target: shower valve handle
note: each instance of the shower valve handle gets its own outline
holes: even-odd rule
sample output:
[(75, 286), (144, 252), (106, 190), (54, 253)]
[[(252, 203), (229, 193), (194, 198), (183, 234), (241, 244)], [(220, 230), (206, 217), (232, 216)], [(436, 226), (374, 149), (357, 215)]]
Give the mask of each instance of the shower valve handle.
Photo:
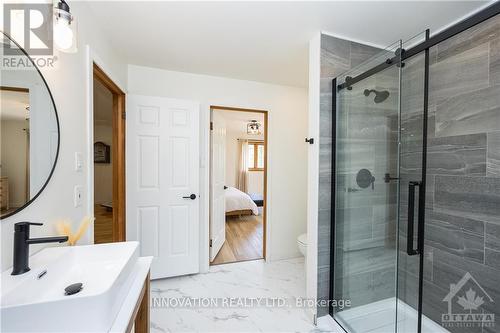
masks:
[(384, 177), (384, 182), (387, 183), (388, 183), (393, 180), (399, 180), (399, 178), (397, 177), (391, 177), (389, 173), (386, 173)]

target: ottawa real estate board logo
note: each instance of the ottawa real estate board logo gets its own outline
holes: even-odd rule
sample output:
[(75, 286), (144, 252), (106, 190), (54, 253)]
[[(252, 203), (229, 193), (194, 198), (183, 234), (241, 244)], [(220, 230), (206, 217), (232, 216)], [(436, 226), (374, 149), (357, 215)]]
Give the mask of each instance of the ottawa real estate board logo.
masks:
[(448, 303), (448, 309), (447, 313), (442, 314), (442, 326), (450, 328), (453, 327), (463, 327), (467, 328), (480, 327), (495, 327), (495, 314), (488, 312), (485, 308), (495, 302), (492, 298), (468, 271), (461, 280), (455, 284), (450, 284), (450, 291), (442, 301)]

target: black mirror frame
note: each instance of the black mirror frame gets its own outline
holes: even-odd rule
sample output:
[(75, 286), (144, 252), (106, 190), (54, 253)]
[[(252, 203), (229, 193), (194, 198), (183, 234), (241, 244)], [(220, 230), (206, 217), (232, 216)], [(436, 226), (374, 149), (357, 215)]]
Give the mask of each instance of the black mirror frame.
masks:
[(41, 78), (49, 94), (54, 110), (57, 128), (58, 133), (57, 146), (55, 157), (51, 170), (45, 182), (41, 188), (40, 188), (35, 196), (29, 200), (22, 206), (17, 209), (2, 216), (0, 216), (0, 220), (3, 220), (16, 214), (23, 210), (36, 200), (45, 189), (46, 188), (54, 173), (58, 160), (60, 149), (61, 135), (59, 119), (57, 110), (55, 102), (51, 91), (44, 77), (41, 72), (32, 59), (28, 54), (11, 36), (7, 34), (3, 31), (0, 31), (3, 35), (16, 45), (21, 51), (30, 61), (33, 66), (37, 71)]

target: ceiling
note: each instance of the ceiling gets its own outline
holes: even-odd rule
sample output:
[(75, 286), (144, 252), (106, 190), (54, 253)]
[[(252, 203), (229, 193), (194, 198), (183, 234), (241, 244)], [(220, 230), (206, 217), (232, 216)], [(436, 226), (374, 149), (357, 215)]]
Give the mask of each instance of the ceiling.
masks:
[[(240, 133), (242, 138), (247, 136), (247, 124), (252, 120), (256, 120), (263, 125), (264, 123), (264, 114), (262, 113), (245, 112), (233, 111), (215, 110), (214, 112), (216, 112), (224, 118), (226, 130), (229, 132)], [(265, 128), (262, 127), (262, 134)]]
[(0, 112), (2, 120), (25, 120), (30, 116), (26, 108), (29, 104), (29, 92), (21, 92), (5, 90), (0, 90), (1, 112)]
[(431, 34), (488, 3), (484, 1), (379, 1), (291, 2), (177, 2), (102, 1), (89, 3), (93, 15), (117, 53), (124, 56), (126, 63), (172, 70), (303, 87), (307, 87), (308, 65), (308, 41), (320, 30), (334, 35), (383, 47), (399, 39), (406, 39), (430, 28)]

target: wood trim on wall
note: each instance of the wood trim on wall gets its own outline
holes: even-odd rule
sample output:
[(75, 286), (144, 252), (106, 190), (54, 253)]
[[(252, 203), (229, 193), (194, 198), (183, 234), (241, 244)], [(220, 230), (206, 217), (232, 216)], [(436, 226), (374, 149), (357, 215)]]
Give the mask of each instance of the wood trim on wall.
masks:
[(222, 106), (213, 105), (209, 107), (211, 108), (209, 109), (213, 110), (232, 111), (236, 111), (254, 113), (262, 113), (267, 114), (268, 110), (256, 109), (240, 108), (236, 107), (232, 107)]
[(3, 91), (7, 91), (20, 92), (29, 93), (29, 89), (28, 88), (18, 87), (4, 86), (0, 86), (0, 90)]
[(100, 67), (93, 63), (93, 71), (94, 79), (97, 80), (110, 90), (113, 96), (113, 104), (112, 127), (113, 135), (112, 148), (112, 152), (113, 196), (113, 241), (118, 242), (126, 240), (125, 204), (126, 200), (125, 179), (125, 94), (109, 77)]
[(268, 166), (268, 110), (252, 109), (233, 107), (221, 106), (213, 105), (209, 107), (211, 111), (215, 110), (228, 111), (234, 111), (254, 113), (262, 113), (264, 116), (264, 152), (265, 150), (264, 159), (264, 194), (263, 217), (263, 258), (266, 259), (267, 257), (266, 248), (267, 250), (267, 207), (268, 203), (267, 190)]
[(133, 328), (134, 333), (150, 333), (150, 271), (145, 280), (140, 294), (137, 302), (134, 309), (133, 313), (127, 326), (126, 332), (131, 333)]

